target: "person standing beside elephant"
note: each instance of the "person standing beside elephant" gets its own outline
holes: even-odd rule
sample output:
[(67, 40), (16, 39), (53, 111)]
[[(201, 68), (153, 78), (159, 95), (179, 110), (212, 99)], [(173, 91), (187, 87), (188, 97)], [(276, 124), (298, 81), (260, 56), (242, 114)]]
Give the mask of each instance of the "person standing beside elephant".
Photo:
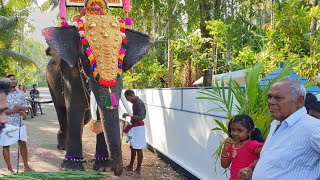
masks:
[[(129, 125), (125, 128), (124, 132), (127, 133), (130, 142), (131, 156), (130, 163), (126, 168), (129, 172), (128, 171), (128, 175), (133, 174), (141, 175), (141, 168), (143, 157), (143, 153), (142, 149), (146, 147), (145, 131), (143, 119), (146, 117), (146, 109), (143, 101), (137, 96), (136, 96), (132, 90), (126, 90), (124, 94), (127, 100), (128, 101), (132, 103), (133, 105), (132, 104), (133, 115), (129, 115), (128, 113), (123, 113), (123, 118), (126, 118), (127, 116), (131, 117), (131, 122), (130, 120), (131, 125)], [(136, 154), (138, 155), (137, 160), (138, 160), (137, 164), (137, 168), (133, 171), (133, 166), (135, 159)]]
[(14, 144), (14, 143), (18, 142), (20, 147), (20, 152), (23, 160), (24, 166), (24, 171), (32, 171), (28, 163), (28, 158), (27, 143), (26, 145), (27, 138), (26, 127), (20, 117), (25, 114), (27, 108), (27, 103), (24, 95), (22, 91), (16, 89), (17, 84), (14, 75), (11, 74), (6, 77), (12, 82), (12, 87), (10, 92), (9, 92), (7, 97), (9, 106), (5, 113), (8, 115), (8, 124), (12, 127), (17, 127), (16, 129), (11, 131), (10, 133), (6, 132), (2, 132), (0, 136), (0, 146), (3, 146), (3, 154), (8, 170), (12, 173), (14, 172), (10, 160), (10, 145)]

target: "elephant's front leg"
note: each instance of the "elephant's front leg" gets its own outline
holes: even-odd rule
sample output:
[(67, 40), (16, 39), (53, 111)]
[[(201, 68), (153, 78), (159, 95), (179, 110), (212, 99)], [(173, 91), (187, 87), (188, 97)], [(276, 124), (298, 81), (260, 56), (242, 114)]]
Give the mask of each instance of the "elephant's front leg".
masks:
[(82, 89), (74, 85), (72, 90), (67, 88), (66, 87), (65, 96), (68, 123), (67, 128), (67, 145), (65, 158), (61, 166), (62, 169), (67, 170), (84, 170), (83, 162), (82, 141), (82, 137), (84, 122), (85, 104), (86, 102), (84, 97), (85, 95)]

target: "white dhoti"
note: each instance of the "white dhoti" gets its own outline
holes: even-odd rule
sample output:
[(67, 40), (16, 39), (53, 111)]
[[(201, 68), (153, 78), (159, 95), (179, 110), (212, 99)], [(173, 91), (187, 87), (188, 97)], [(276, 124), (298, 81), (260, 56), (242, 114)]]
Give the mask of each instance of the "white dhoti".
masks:
[[(19, 127), (14, 128), (15, 126), (8, 128), (4, 128), (0, 135), (0, 146), (9, 146), (18, 142), (18, 140), (24, 141), (27, 142), (27, 136), (26, 127), (27, 126), (23, 125), (19, 128)], [(19, 133), (19, 129), (20, 131), (20, 136)]]
[(143, 126), (135, 126), (130, 129), (127, 135), (129, 139), (131, 145), (133, 149), (142, 149), (146, 147), (145, 129), (145, 127)]

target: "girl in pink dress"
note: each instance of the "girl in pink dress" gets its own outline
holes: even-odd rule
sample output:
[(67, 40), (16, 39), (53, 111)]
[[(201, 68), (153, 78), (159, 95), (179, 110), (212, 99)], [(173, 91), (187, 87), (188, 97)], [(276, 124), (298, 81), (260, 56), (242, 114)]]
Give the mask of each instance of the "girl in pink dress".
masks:
[(229, 121), (228, 126), (229, 137), (224, 141), (224, 145), (222, 149), (221, 156), (221, 165), (223, 168), (227, 168), (231, 165), (231, 173), (230, 180), (237, 180), (237, 175), (240, 169), (247, 167), (252, 163), (258, 159), (264, 142), (261, 133), (259, 129), (255, 127), (254, 123), (251, 117), (247, 115), (243, 114), (244, 115), (237, 115)]

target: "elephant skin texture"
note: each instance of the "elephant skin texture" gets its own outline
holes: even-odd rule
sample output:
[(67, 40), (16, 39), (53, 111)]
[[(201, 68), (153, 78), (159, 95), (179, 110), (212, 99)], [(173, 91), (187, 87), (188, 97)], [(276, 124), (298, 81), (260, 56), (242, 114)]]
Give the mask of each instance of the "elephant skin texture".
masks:
[[(60, 130), (62, 133), (61, 137), (66, 137), (66, 141), (62, 138), (61, 143), (63, 148), (63, 143), (66, 142), (66, 155), (72, 157), (82, 157), (82, 145), (81, 138), (83, 126), (91, 115), (87, 115), (87, 107), (89, 102), (86, 92), (86, 88), (81, 87), (83, 84), (79, 67), (79, 61), (81, 61), (81, 66), (86, 76), (89, 80), (89, 88), (94, 94), (97, 101), (99, 114), (102, 122), (104, 133), (104, 138), (107, 143), (108, 151), (112, 171), (118, 176), (122, 174), (123, 169), (120, 131), (119, 114), (118, 107), (113, 109), (107, 109), (105, 106), (105, 101), (108, 91), (108, 87), (100, 86), (93, 77), (89, 61), (87, 57), (83, 52), (77, 27), (72, 26), (65, 27), (50, 27), (43, 30), (43, 34), (49, 47), (48, 52), (52, 57), (47, 67), (47, 79), (50, 91), (56, 108), (60, 126)], [(128, 43), (126, 54), (123, 61), (123, 71), (127, 71), (149, 51), (151, 45), (149, 36), (142, 33), (127, 29), (126, 36)], [(121, 77), (116, 85), (111, 87), (112, 92), (114, 93), (118, 102), (120, 98), (123, 85)], [(82, 170), (82, 167), (74, 166), (72, 162), (67, 161), (62, 164), (72, 169), (78, 169)], [(94, 169), (105, 170), (109, 168), (101, 168), (101, 162), (95, 161)], [(101, 150), (98, 144), (96, 150)], [(63, 73), (58, 73), (60, 68)], [(104, 163), (108, 166), (109, 162)], [(71, 163), (69, 167), (68, 164)]]

